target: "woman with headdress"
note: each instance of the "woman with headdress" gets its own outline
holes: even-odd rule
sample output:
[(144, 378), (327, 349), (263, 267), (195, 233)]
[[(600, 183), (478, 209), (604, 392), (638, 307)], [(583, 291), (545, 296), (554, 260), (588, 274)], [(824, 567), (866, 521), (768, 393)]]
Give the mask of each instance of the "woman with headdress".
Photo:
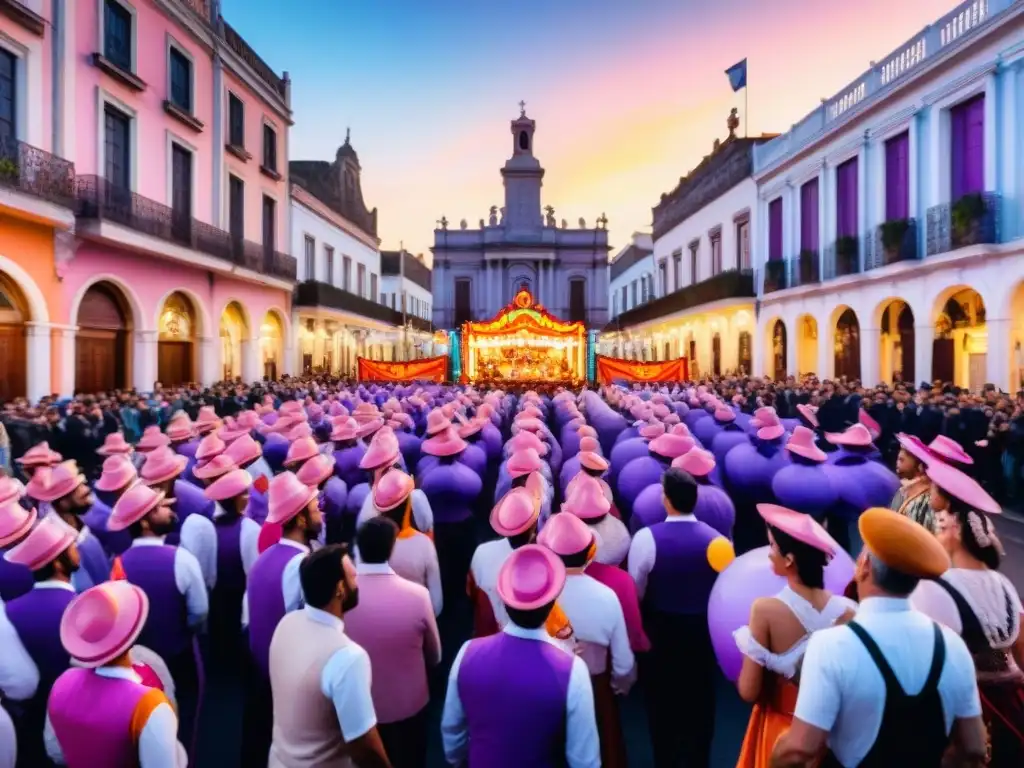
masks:
[(766, 523), (770, 560), (774, 573), (787, 581), (786, 586), (775, 597), (757, 599), (751, 607), (750, 624), (734, 632), (737, 646), (745, 656), (737, 685), (741, 697), (754, 705), (736, 768), (767, 768), (775, 741), (791, 724), (796, 703), (799, 668), (811, 634), (815, 631), (848, 621), (853, 617), (856, 605), (846, 598), (834, 595), (824, 588), (824, 568), (836, 551), (836, 544), (820, 524), (808, 515), (771, 504), (758, 504), (757, 510)]
[(1017, 591), (1008, 578), (998, 571), (1004, 552), (990, 516), (1001, 513), (1001, 507), (976, 481), (957, 469), (934, 460), (928, 464), (927, 474), (931, 484), (931, 504), (935, 512), (937, 537), (951, 557), (952, 567), (937, 580), (922, 583), (911, 597), (914, 607), (961, 634), (974, 659), (983, 715), (989, 738), (989, 766), (1024, 766), (1024, 636), (1021, 632), (1023, 607)]

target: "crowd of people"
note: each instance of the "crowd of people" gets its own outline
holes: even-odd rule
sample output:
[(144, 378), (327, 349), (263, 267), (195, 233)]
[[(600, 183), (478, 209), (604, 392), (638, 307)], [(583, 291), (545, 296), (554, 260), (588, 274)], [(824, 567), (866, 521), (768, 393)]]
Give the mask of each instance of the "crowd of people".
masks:
[[(4, 406), (8, 471), (0, 483), (0, 766), (195, 766), (201, 714), (213, 679), (244, 692), (240, 766), (424, 767), (427, 763), (432, 669), (450, 662), (438, 735), (448, 764), (475, 768), (627, 766), (631, 757), (621, 724), (620, 701), (637, 684), (643, 695), (654, 766), (710, 766), (717, 684), (723, 673), (753, 707), (737, 766), (1024, 766), (1024, 644), (1019, 593), (999, 571), (1003, 549), (991, 519), (1017, 490), (1024, 449), (1020, 403), (989, 389), (979, 397), (941, 387), (863, 389), (853, 383), (733, 378), (664, 385), (529, 389), (427, 384), (361, 384), (322, 377), (93, 396)], [(449, 648), (443, 626), (461, 613), (471, 617), (472, 637)]]

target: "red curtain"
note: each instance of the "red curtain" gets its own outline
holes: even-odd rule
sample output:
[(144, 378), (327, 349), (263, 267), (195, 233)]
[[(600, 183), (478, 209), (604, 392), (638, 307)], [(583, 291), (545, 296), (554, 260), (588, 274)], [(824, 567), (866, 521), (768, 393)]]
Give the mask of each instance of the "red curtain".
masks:
[(427, 380), (440, 383), (446, 380), (448, 368), (448, 355), (402, 362), (392, 362), (374, 361), (361, 357), (357, 357), (357, 377), (359, 381), (396, 382), (406, 382), (422, 380)]
[(684, 381), (688, 378), (688, 362), (684, 357), (671, 361), (655, 362), (648, 362), (608, 357), (598, 355), (596, 359), (597, 369), (597, 378), (601, 384), (609, 384), (615, 380), (623, 380), (641, 383), (653, 382)]

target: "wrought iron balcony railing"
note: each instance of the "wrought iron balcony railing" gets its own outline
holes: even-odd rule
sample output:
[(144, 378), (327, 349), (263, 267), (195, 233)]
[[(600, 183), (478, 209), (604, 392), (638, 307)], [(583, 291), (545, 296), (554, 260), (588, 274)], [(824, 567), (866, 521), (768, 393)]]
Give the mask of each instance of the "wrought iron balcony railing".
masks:
[[(400, 311), (329, 284), (312, 280), (308, 280), (296, 285), (294, 296), (294, 305), (305, 307), (324, 307), (335, 310), (349, 312), (400, 328), (403, 324), (403, 315)], [(405, 318), (412, 330), (433, 331), (433, 326), (429, 321), (407, 314)]]
[(227, 232), (165, 205), (113, 184), (99, 176), (82, 176), (77, 181), (78, 217), (83, 220), (109, 221), (172, 244), (192, 249), (234, 265), (278, 278), (295, 281), (297, 272), (296, 258), (258, 243), (238, 238)]
[(1000, 217), (1001, 197), (997, 192), (969, 193), (956, 201), (932, 207), (927, 212), (927, 256), (937, 255), (973, 245), (1000, 243)]
[(75, 172), (73, 163), (43, 150), (20, 141), (9, 135), (0, 135), (0, 185), (4, 186), (65, 207), (73, 208), (75, 203)]
[(787, 274), (787, 261), (780, 259), (767, 261), (764, 266), (764, 276), (763, 291), (765, 294), (785, 289), (788, 285)]
[(873, 269), (896, 263), (908, 261), (914, 261), (920, 258), (920, 251), (918, 243), (918, 229), (917, 220), (913, 218), (891, 220), (884, 222), (876, 227), (874, 239), (871, 243), (872, 251), (868, 260), (867, 269)]
[(820, 260), (818, 250), (803, 250), (790, 264), (786, 288), (816, 284), (821, 281)]
[(826, 249), (824, 256), (824, 279), (827, 280), (859, 273), (860, 269), (859, 249), (860, 239), (855, 236), (842, 236)]
[(605, 331), (611, 331), (632, 326), (717, 301), (736, 298), (747, 298), (753, 300), (755, 293), (752, 271), (748, 270), (729, 270), (633, 308), (620, 314), (605, 326)]

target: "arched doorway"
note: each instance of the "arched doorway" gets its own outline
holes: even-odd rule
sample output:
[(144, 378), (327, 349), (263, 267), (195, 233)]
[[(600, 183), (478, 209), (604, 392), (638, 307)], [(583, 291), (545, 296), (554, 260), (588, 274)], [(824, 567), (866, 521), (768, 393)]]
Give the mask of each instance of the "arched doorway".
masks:
[(810, 314), (801, 316), (797, 320), (797, 373), (802, 376), (813, 373), (822, 374), (817, 370), (818, 348), (818, 327), (817, 320)]
[(1009, 383), (1011, 394), (1024, 389), (1024, 281), (1017, 286), (1012, 298), (1010, 313), (1011, 320), (1010, 339), (1010, 358), (1009, 365), (1010, 379)]
[(878, 357), (879, 355), (879, 372), (884, 381), (914, 384), (916, 380), (915, 360), (914, 316), (910, 305), (901, 299), (893, 299), (887, 303), (882, 311), (881, 318)]
[(283, 356), (282, 350), (284, 335), (283, 325), (277, 313), (271, 310), (267, 312), (260, 327), (260, 354), (262, 375), (272, 381), (277, 379)]
[(836, 322), (834, 345), (834, 374), (837, 379), (844, 378), (848, 380), (859, 380), (861, 372), (859, 322), (855, 312), (847, 307), (840, 315)]
[(717, 376), (721, 376), (721, 361), (722, 355), (720, 334), (717, 332), (713, 334), (712, 341), (712, 375)]
[(220, 379), (230, 381), (243, 376), (243, 341), (249, 338), (248, 325), (243, 310), (237, 302), (232, 301), (225, 308), (221, 315), (220, 322), (221, 362)]
[(752, 370), (752, 334), (748, 331), (740, 331), (738, 339), (738, 363), (741, 373), (749, 375)]
[(194, 381), (194, 343), (196, 331), (196, 312), (191, 300), (184, 293), (174, 292), (168, 296), (163, 305), (159, 319), (158, 334), (158, 379), (164, 386), (174, 386)]
[(932, 379), (978, 392), (986, 382), (987, 370), (987, 342), (986, 311), (983, 299), (975, 289), (960, 286), (945, 292), (937, 301), (934, 323), (933, 362)]
[(26, 395), (28, 363), (25, 330), (25, 322), (31, 319), (27, 301), (18, 285), (5, 274), (0, 273), (0, 398), (5, 400)]
[(111, 282), (101, 281), (90, 286), (84, 295), (79, 306), (77, 316), (75, 387), (77, 391), (92, 393), (101, 392), (127, 386), (128, 354), (128, 342), (131, 330), (130, 311), (123, 292)]
[(787, 331), (784, 323), (780, 318), (774, 322), (771, 333), (771, 346), (773, 358), (772, 372), (774, 381), (781, 381), (787, 379), (787, 367), (786, 363), (787, 355)]

